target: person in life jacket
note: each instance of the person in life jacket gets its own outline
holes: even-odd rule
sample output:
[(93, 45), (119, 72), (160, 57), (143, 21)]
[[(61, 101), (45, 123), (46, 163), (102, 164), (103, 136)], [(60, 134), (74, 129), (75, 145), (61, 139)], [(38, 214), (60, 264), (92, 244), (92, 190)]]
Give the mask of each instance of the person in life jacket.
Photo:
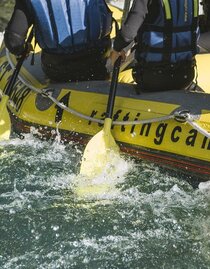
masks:
[(192, 83), (195, 75), (195, 67), (196, 65), (195, 56), (198, 52), (197, 41), (199, 36), (198, 17), (198, 0), (134, 0), (131, 8), (128, 13), (127, 17), (115, 39), (113, 49), (110, 58), (112, 65), (120, 55), (125, 59), (125, 54), (123, 49), (135, 39), (135, 57), (136, 63), (133, 69), (133, 77), (137, 84), (138, 89), (145, 91), (159, 91), (189, 88)]
[(110, 53), (111, 45), (110, 35), (112, 26), (112, 14), (104, 0), (68, 0), (64, 1), (60, 0), (16, 0), (14, 10), (11, 18), (5, 30), (4, 38), (6, 46), (10, 52), (16, 55), (21, 55), (24, 49), (26, 36), (29, 28), (33, 24), (35, 35), (35, 42), (38, 43), (42, 50), (41, 60), (43, 70), (50, 79), (57, 81), (101, 80), (110, 78), (105, 66), (107, 59)]

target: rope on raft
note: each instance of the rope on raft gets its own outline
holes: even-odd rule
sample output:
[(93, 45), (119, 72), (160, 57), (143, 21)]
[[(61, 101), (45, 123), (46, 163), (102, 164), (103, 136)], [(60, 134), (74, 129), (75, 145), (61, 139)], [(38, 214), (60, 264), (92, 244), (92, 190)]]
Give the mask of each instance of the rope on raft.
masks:
[[(130, 125), (147, 124), (151, 123), (160, 122), (172, 119), (184, 123), (186, 122), (194, 128), (200, 133), (210, 139), (210, 133), (200, 126), (194, 121), (194, 119), (193, 115), (191, 115), (189, 111), (182, 110), (180, 111), (176, 111), (169, 115), (164, 116), (160, 117), (143, 120), (127, 121), (113, 121), (113, 125)], [(62, 109), (74, 115), (83, 119), (97, 123), (103, 124), (104, 120), (91, 117), (79, 112), (74, 109), (71, 108), (60, 102), (55, 98), (53, 97), (51, 92), (48, 92), (49, 88), (39, 89), (37, 88), (32, 85), (28, 82), (19, 74), (18, 77), (20, 81), (33, 91), (49, 99)], [(6, 54), (9, 63), (13, 70), (15, 66), (12, 61), (8, 50), (6, 48)]]

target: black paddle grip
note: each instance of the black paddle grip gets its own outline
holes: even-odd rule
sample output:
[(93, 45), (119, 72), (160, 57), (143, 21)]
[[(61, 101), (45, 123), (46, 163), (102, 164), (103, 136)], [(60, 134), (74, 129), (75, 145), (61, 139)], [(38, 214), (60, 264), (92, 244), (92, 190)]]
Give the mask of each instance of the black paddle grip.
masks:
[(113, 69), (112, 77), (111, 82), (109, 96), (107, 107), (106, 116), (106, 118), (112, 118), (114, 105), (116, 93), (118, 83), (118, 79), (120, 67), (121, 62), (122, 58), (121, 55), (115, 62)]
[(25, 48), (23, 53), (19, 59), (18, 60), (17, 64), (9, 81), (6, 87), (5, 91), (5, 95), (6, 95), (10, 96), (15, 83), (18, 75), (22, 66), (23, 63), (28, 54), (28, 43), (31, 43), (33, 36), (33, 28), (32, 28), (28, 38), (26, 42)]

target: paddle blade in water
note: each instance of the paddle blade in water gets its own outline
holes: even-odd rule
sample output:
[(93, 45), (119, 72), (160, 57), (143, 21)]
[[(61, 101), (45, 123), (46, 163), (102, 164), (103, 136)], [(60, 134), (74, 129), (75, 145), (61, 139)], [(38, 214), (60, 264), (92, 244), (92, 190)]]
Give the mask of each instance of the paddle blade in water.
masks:
[(0, 103), (0, 141), (3, 140), (8, 140), (10, 136), (11, 130), (11, 122), (9, 114), (7, 107), (7, 103), (9, 98), (7, 95), (3, 95), (2, 99)]
[(107, 118), (105, 121), (104, 128), (92, 138), (89, 142), (86, 147), (83, 155), (82, 162), (80, 170), (80, 174), (81, 174), (88, 177), (93, 177), (99, 175), (108, 164), (112, 162), (113, 153), (119, 155), (119, 148), (116, 143), (111, 133), (111, 119)]

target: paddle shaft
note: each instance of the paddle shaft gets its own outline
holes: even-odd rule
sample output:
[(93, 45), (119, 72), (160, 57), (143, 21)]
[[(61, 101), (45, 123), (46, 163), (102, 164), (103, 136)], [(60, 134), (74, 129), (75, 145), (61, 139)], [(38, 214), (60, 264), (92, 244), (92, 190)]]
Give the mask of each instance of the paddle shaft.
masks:
[(106, 116), (106, 118), (112, 118), (114, 105), (116, 93), (118, 82), (118, 78), (120, 67), (122, 57), (120, 56), (115, 62), (113, 69), (112, 77), (111, 82), (109, 97), (107, 105)]
[(107, 105), (106, 118), (105, 116), (104, 122), (103, 129), (95, 135), (92, 138), (88, 143), (86, 147), (84, 152), (80, 169), (80, 174), (87, 176), (89, 178), (95, 177), (95, 176), (100, 174), (106, 166), (112, 161), (113, 154), (119, 156), (119, 148), (114, 138), (111, 133), (112, 119), (113, 110), (116, 93), (117, 86), (118, 82), (118, 76), (120, 68), (121, 56), (115, 61), (112, 76), (108, 100)]
[(32, 29), (26, 42), (26, 46), (24, 50), (24, 51), (19, 59), (12, 75), (8, 83), (4, 92), (5, 92), (5, 95), (10, 96), (15, 83), (18, 75), (20, 71), (22, 65), (28, 53), (28, 43), (31, 43), (33, 36), (33, 29)]

